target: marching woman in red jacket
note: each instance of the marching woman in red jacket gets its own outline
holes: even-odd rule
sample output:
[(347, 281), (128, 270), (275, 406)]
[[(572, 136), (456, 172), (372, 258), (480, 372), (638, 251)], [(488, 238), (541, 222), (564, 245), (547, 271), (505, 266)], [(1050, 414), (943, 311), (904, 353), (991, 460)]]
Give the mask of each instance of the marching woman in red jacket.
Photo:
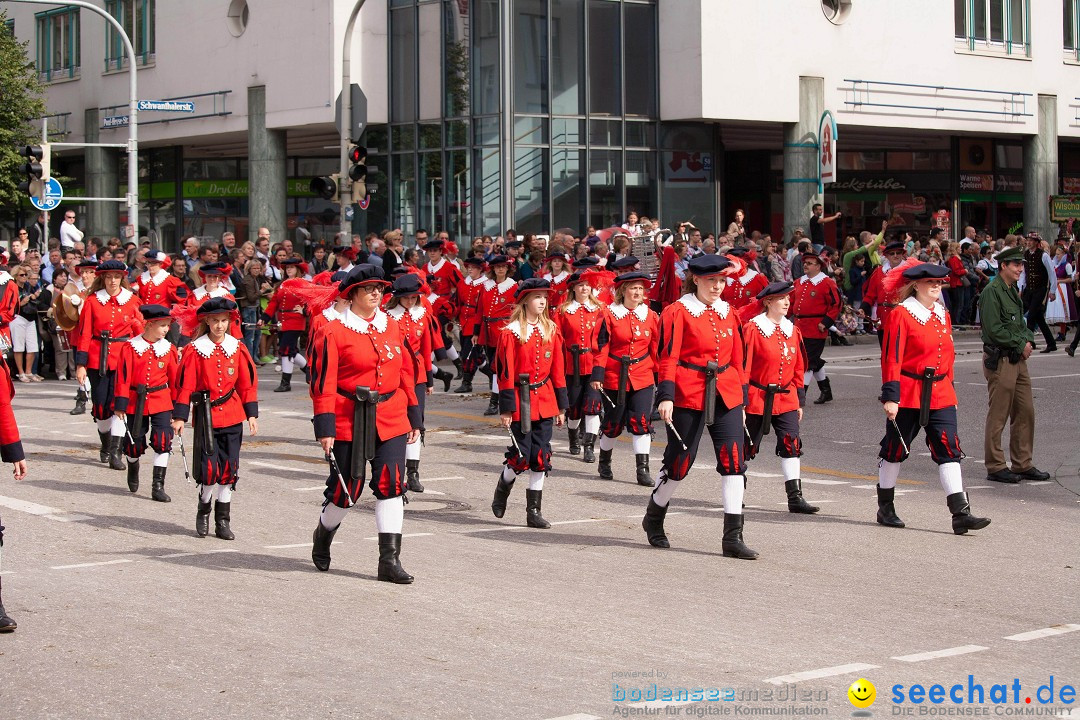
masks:
[(829, 333), (829, 328), (833, 327), (843, 307), (838, 287), (834, 281), (823, 272), (821, 258), (813, 253), (806, 253), (802, 256), (805, 275), (795, 281), (789, 313), (789, 317), (802, 334), (807, 356), (807, 365), (803, 383), (808, 386), (811, 378), (816, 379), (820, 394), (813, 404), (823, 404), (832, 401), (831, 384), (824, 370), (825, 363), (822, 356)]
[(496, 255), (489, 260), (489, 276), (480, 295), (480, 330), (479, 343), (485, 348), (488, 364), (488, 371), (491, 375), (491, 393), (489, 407), (484, 411), (484, 415), (499, 415), (499, 388), (497, 374), (493, 371), (496, 348), (514, 306), (515, 291), (518, 283), (511, 275), (511, 261), (506, 255)]
[[(13, 464), (13, 472), (15, 480), (22, 480), (27, 475), (27, 465), (11, 403), (15, 391), (6, 363), (2, 363), (3, 367), (0, 371), (0, 461)], [(2, 586), (0, 586), (0, 633), (13, 632), (17, 627), (16, 621), (6, 614), (2, 601)], [(0, 519), (0, 552), (2, 552), (4, 528)]]
[(499, 408), (502, 424), (511, 434), (512, 444), (507, 450), (505, 463), (495, 489), (492, 510), (497, 519), (503, 517), (508, 499), (517, 475), (528, 471), (528, 488), (526, 492), (527, 526), (546, 530), (551, 525), (541, 515), (544, 478), (550, 468), (552, 425), (562, 427), (568, 403), (562, 342), (555, 324), (547, 313), (547, 303), (550, 284), (541, 278), (530, 278), (521, 282), (516, 292), (513, 310), (500, 338), (495, 361), (499, 389)]
[[(902, 270), (902, 280), (907, 283), (898, 294), (899, 304), (887, 316), (881, 360), (883, 408), (887, 419), (885, 435), (881, 441), (879, 470), (877, 523), (893, 527), (905, 527), (893, 508), (895, 487), (902, 462), (907, 458), (920, 427), (925, 429), (925, 439), (933, 460), (938, 465), (939, 477), (952, 517), (952, 529), (958, 535), (987, 527), (990, 519), (971, 516), (968, 498), (963, 489), (960, 461), (962, 457), (957, 428), (957, 398), (954, 386), (954, 365), (955, 355), (950, 315), (940, 303), (942, 286), (948, 282), (949, 267), (920, 263)], [(895, 270), (886, 277), (886, 284), (900, 281)]]
[[(432, 393), (434, 374), (432, 358), (436, 325), (429, 309), (420, 299), (423, 285), (418, 275), (408, 273), (395, 278), (392, 284), (392, 296), (385, 308), (386, 313), (398, 323), (403, 342), (411, 354), (413, 369), (413, 381), (422, 423), (427, 396)], [(422, 441), (406, 445), (406, 471), (407, 491), (423, 493), (424, 489), (419, 477), (419, 469)]]
[(637, 484), (652, 488), (654, 484), (649, 467), (649, 455), (651, 447), (651, 415), (653, 408), (659, 337), (659, 316), (648, 307), (647, 292), (651, 284), (647, 273), (629, 272), (615, 278), (614, 303), (607, 308), (609, 341), (605, 349), (603, 369), (598, 375), (613, 405), (605, 419), (600, 440), (599, 476), (606, 479), (613, 479), (611, 459), (616, 440), (625, 426), (630, 434), (635, 458)]
[(470, 257), (463, 260), (466, 276), (458, 283), (457, 292), (458, 321), (460, 329), (462, 368), (462, 381), (460, 386), (453, 391), (457, 393), (471, 393), (473, 377), (484, 360), (480, 346), (474, 344), (478, 337), (481, 322), (480, 309), (480, 297), (486, 281), (484, 274), (485, 263), (481, 257)]
[(164, 492), (164, 484), (173, 438), (173, 430), (171, 424), (173, 405), (172, 396), (176, 383), (179, 362), (176, 348), (166, 337), (173, 320), (169, 309), (162, 305), (141, 305), (140, 311), (146, 323), (142, 334), (121, 345), (116, 377), (114, 411), (117, 417), (126, 422), (128, 442), (124, 443), (124, 453), (127, 458), (127, 484), (131, 493), (137, 492), (139, 485), (139, 458), (146, 452), (148, 431), (150, 436), (149, 445), (153, 452), (152, 500), (160, 502), (170, 502), (171, 498)]
[(89, 379), (92, 404), (92, 415), (96, 422), (101, 445), (98, 459), (116, 470), (124, 470), (125, 466), (121, 456), (121, 445), (126, 432), (124, 422), (114, 414), (115, 374), (122, 344), (143, 331), (143, 321), (138, 309), (138, 299), (128, 286), (126, 265), (122, 261), (111, 260), (101, 263), (96, 270), (96, 276), (83, 306), (75, 332), (77, 338), (75, 355), (76, 377), (81, 386)]
[(405, 466), (406, 446), (418, 441), (422, 423), (414, 389), (415, 377), (411, 354), (403, 341), (400, 325), (379, 307), (387, 284), (382, 269), (367, 263), (355, 266), (339, 285), (339, 294), (350, 302), (339, 319), (327, 324), (314, 339), (312, 351), (312, 388), (315, 436), (327, 458), (332, 460), (322, 512), (313, 535), (312, 561), (321, 572), (330, 569), (330, 547), (341, 522), (360, 497), (370, 464), (370, 486), (375, 498), (375, 518), (379, 541), (378, 580), (404, 584), (414, 581), (399, 563), (406, 487)]
[(281, 359), (281, 382), (274, 392), (289, 392), (291, 388), (291, 378), (294, 367), (303, 371), (307, 366), (307, 360), (300, 350), (299, 341), (305, 330), (306, 325), (304, 300), (295, 290), (311, 284), (302, 277), (308, 272), (307, 264), (299, 258), (288, 258), (281, 263), (284, 279), (271, 298), (259, 324), (269, 324), (276, 314), (280, 313), (279, 336), (279, 355)]
[[(745, 271), (739, 276), (731, 280), (725, 287), (723, 299), (735, 308), (736, 310), (754, 302), (760, 292), (769, 284), (767, 278), (761, 273), (747, 266)], [(752, 261), (757, 256), (741, 247), (732, 249), (728, 254), (731, 256), (740, 258), (743, 262)]]
[(215, 536), (225, 540), (235, 539), (231, 527), (231, 497), (238, 479), (239, 458), (245, 418), (252, 436), (258, 432), (258, 380), (254, 363), (246, 347), (228, 332), (231, 323), (239, 320), (237, 304), (229, 298), (212, 298), (197, 308), (198, 326), (192, 334), (193, 340), (183, 353), (174, 392), (173, 431), (180, 434), (194, 407), (193, 468), (197, 483), (201, 486), (196, 521), (196, 530), (199, 537), (208, 535), (211, 503), (214, 498)]
[(750, 443), (748, 457), (754, 459), (771, 428), (776, 434), (776, 453), (779, 457), (787, 496), (789, 512), (808, 514), (817, 512), (819, 507), (808, 504), (802, 495), (800, 457), (803, 451), (799, 428), (802, 417), (801, 400), (805, 394), (804, 375), (806, 360), (801, 332), (787, 317), (793, 285), (789, 282), (774, 282), (759, 292), (756, 304), (744, 306), (751, 318), (743, 327), (745, 362), (749, 385), (746, 421)]
[[(570, 454), (576, 455), (584, 449), (584, 461), (589, 464), (595, 461), (594, 444), (599, 433), (602, 404), (598, 383), (602, 377), (608, 334), (604, 309), (593, 297), (592, 288), (581, 274), (575, 273), (565, 281), (569, 294), (554, 316), (562, 342), (568, 392), (567, 422)], [(584, 418), (583, 433), (578, 433)]]
[(651, 546), (669, 548), (663, 524), (672, 495), (694, 463), (701, 435), (707, 428), (717, 457), (717, 471), (721, 476), (724, 513), (723, 555), (744, 559), (756, 559), (757, 553), (744, 545), (742, 533), (745, 460), (743, 450), (745, 443), (744, 406), (747, 391), (740, 323), (734, 310), (721, 297), (726, 282), (743, 271), (742, 262), (717, 255), (702, 255), (690, 261), (684, 285), (685, 294), (662, 312), (660, 323), (658, 409), (662, 421), (668, 426), (668, 441), (656, 487), (652, 493), (642, 525)]

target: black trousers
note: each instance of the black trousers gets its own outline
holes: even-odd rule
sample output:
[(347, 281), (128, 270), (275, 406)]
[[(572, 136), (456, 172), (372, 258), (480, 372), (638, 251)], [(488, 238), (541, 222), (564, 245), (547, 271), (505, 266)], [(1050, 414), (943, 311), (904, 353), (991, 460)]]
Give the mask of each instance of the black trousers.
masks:
[(159, 454), (170, 453), (174, 434), (171, 424), (172, 411), (164, 411), (147, 416), (143, 415), (142, 426), (138, 428), (134, 427), (134, 414), (126, 414), (126, 422), (131, 439), (124, 438), (124, 453), (127, 457), (136, 458), (140, 457), (145, 453), (147, 446), (146, 433), (150, 434), (149, 446)]
[[(796, 458), (802, 456), (802, 448), (799, 430), (798, 411), (794, 410), (771, 416), (771, 428), (776, 437), (776, 454), (782, 458)], [(750, 437), (756, 440), (756, 444), (749, 446), (748, 457), (753, 460), (765, 439), (761, 432), (764, 416), (747, 413), (746, 422)]]
[[(956, 406), (930, 411), (928, 424), (925, 429), (925, 441), (931, 453), (932, 460), (939, 465), (952, 462), (959, 462), (964, 456), (959, 444)], [(898, 412), (895, 425), (887, 420), (885, 436), (881, 439), (879, 457), (888, 462), (900, 463), (907, 459), (912, 445), (920, 430), (918, 408), (901, 407)], [(904, 444), (899, 441), (902, 435)], [(908, 451), (903, 450), (906, 444)]]
[(520, 448), (520, 453), (512, 443), (508, 446), (505, 454), (507, 466), (517, 474), (530, 470), (536, 472), (546, 472), (551, 470), (551, 440), (553, 428), (553, 418), (542, 418), (532, 421), (530, 433), (524, 434), (519, 421), (512, 422), (510, 429)]
[[(376, 438), (375, 455), (370, 461), (370, 475), (368, 485), (376, 499), (388, 499), (403, 495), (406, 489), (405, 476), (405, 453), (407, 442), (407, 433), (383, 441)], [(363, 488), (362, 480), (350, 476), (353, 442), (336, 440), (332, 450), (333, 454), (353, 501), (359, 501)], [(324, 497), (326, 501), (342, 508), (349, 507), (349, 499), (341, 485), (341, 481), (332, 471), (328, 476)]]
[(576, 384), (571, 382), (572, 375), (568, 375), (566, 380), (567, 384), (569, 406), (565, 417), (572, 420), (579, 420), (588, 415), (599, 415), (603, 409), (601, 397), (599, 391), (593, 389), (590, 384), (590, 375), (577, 376), (576, 393), (572, 389)]
[[(632, 435), (645, 435), (651, 433), (651, 426), (650, 419), (653, 408), (653, 399), (655, 387), (651, 385), (635, 391), (629, 389), (626, 394), (626, 405), (618, 415), (619, 408), (609, 408), (601, 427), (602, 434), (610, 438), (618, 437), (626, 426)], [(608, 395), (617, 402), (617, 392), (609, 390)]]
[(826, 343), (826, 339), (804, 338), (804, 345), (807, 355), (807, 369), (810, 371), (819, 371), (824, 367), (825, 363), (822, 356)]
[[(746, 433), (743, 421), (741, 404), (731, 409), (724, 408), (718, 396), (718, 406), (715, 412), (714, 424), (707, 427), (717, 459), (716, 471), (722, 475), (741, 475), (746, 469), (745, 457)], [(667, 428), (668, 440), (663, 457), (663, 467), (666, 477), (679, 481), (687, 475), (695, 460), (700, 440), (705, 428), (703, 411), (677, 407), (673, 411), (672, 423), (688, 447), (684, 450), (671, 429)]]
[(1023, 300), (1025, 311), (1027, 315), (1027, 329), (1034, 331), (1037, 327), (1043, 335), (1047, 347), (1056, 347), (1055, 338), (1045, 319), (1046, 305), (1046, 291), (1035, 289), (1029, 290), (1025, 289)]
[(234, 425), (222, 428), (214, 428), (212, 432), (213, 448), (204, 449), (200, 460), (201, 464), (198, 483), (208, 485), (235, 485), (238, 477), (239, 455), (242, 442), (243, 424), (239, 423)]
[(91, 388), (90, 392), (92, 403), (92, 417), (96, 420), (104, 420), (111, 419), (114, 415), (114, 407), (115, 371), (102, 372), (96, 369), (88, 368), (87, 375)]

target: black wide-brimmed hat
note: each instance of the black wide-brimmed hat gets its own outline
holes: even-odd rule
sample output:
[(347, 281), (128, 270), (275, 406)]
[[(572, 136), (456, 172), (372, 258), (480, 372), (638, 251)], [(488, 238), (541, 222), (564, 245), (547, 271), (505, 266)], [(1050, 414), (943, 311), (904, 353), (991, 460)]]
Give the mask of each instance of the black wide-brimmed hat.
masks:
[(197, 315), (200, 317), (225, 313), (231, 313), (236, 312), (238, 307), (235, 301), (227, 297), (216, 297), (208, 300), (201, 305), (197, 311)]
[(529, 294), (535, 292), (543, 292), (547, 293), (551, 291), (551, 283), (545, 279), (533, 277), (525, 280), (519, 283), (515, 291), (515, 302), (520, 302)]
[(639, 259), (637, 257), (630, 255), (625, 256), (607, 264), (608, 269), (616, 270), (626, 268), (631, 268), (635, 266), (639, 263)]
[(397, 298), (415, 296), (421, 294), (422, 284), (420, 277), (413, 273), (408, 273), (395, 278), (392, 284), (392, 297)]
[(725, 257), (720, 255), (711, 255), (707, 254), (698, 256), (689, 261), (688, 266), (688, 270), (696, 277), (704, 278), (717, 275), (722, 273), (727, 269), (732, 266), (732, 262)]
[(124, 262), (117, 260), (108, 260), (97, 265), (95, 272), (99, 275), (111, 272), (127, 273), (128, 269), (126, 264)]
[(139, 310), (145, 321), (165, 319), (172, 321), (173, 319), (170, 313), (170, 309), (160, 304), (148, 304), (140, 306)]
[(378, 284), (385, 287), (391, 284), (385, 280), (384, 272), (382, 268), (368, 263), (364, 263), (353, 267), (339, 284), (339, 296), (344, 297), (348, 296), (353, 289), (360, 286), (370, 284)]
[(949, 274), (950, 270), (948, 267), (931, 263), (919, 263), (903, 271), (902, 277), (906, 280), (911, 281), (930, 279), (944, 280)]
[(793, 283), (789, 281), (777, 281), (771, 283), (759, 292), (756, 296), (756, 300), (764, 300), (771, 297), (776, 297), (786, 295), (792, 292), (794, 287)]
[(433, 250), (443, 251), (445, 246), (444, 241), (439, 239), (433, 239), (423, 244), (422, 249), (426, 251)]
[(647, 273), (641, 272), (629, 272), (615, 277), (614, 282), (616, 286), (624, 285), (635, 282), (643, 282), (646, 289), (650, 288), (652, 284), (651, 278)]

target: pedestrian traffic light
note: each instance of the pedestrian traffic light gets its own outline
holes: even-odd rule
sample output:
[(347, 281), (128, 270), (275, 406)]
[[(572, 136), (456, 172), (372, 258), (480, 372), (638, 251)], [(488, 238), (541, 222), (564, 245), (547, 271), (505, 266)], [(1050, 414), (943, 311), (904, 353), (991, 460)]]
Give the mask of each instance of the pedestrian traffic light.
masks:
[(332, 174), (334, 175), (316, 177), (311, 180), (309, 187), (310, 191), (318, 197), (331, 202), (337, 203), (339, 200), (339, 194), (340, 174)]
[(363, 145), (357, 145), (352, 147), (349, 153), (349, 159), (352, 164), (349, 169), (349, 178), (352, 184), (352, 198), (354, 202), (358, 202), (367, 195), (366, 185), (367, 165), (366, 167), (367, 151)]
[(22, 167), (22, 171), (26, 178), (18, 187), (19, 192), (33, 197), (44, 198), (45, 181), (50, 177), (51, 167), (50, 147), (47, 143), (40, 145), (30, 145), (20, 148), (19, 154), (26, 158), (26, 162)]

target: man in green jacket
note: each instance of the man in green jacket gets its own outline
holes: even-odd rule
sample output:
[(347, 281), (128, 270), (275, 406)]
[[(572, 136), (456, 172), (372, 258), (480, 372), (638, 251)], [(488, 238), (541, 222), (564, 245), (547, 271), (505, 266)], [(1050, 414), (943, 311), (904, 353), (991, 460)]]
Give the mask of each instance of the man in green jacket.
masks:
[[(1031, 382), (1026, 362), (1033, 349), (1033, 334), (1026, 324), (1017, 284), (1024, 267), (1023, 251), (1016, 247), (1005, 249), (995, 257), (999, 264), (999, 273), (982, 292), (979, 299), (979, 307), (984, 347), (983, 372), (988, 384), (989, 404), (984, 436), (984, 460), (988, 480), (1014, 484), (1024, 480), (1048, 480), (1050, 475), (1037, 469), (1032, 462), (1035, 422)], [(1007, 419), (1010, 423), (1010, 454), (1012, 469), (1007, 466), (1001, 444), (1001, 436)]]

